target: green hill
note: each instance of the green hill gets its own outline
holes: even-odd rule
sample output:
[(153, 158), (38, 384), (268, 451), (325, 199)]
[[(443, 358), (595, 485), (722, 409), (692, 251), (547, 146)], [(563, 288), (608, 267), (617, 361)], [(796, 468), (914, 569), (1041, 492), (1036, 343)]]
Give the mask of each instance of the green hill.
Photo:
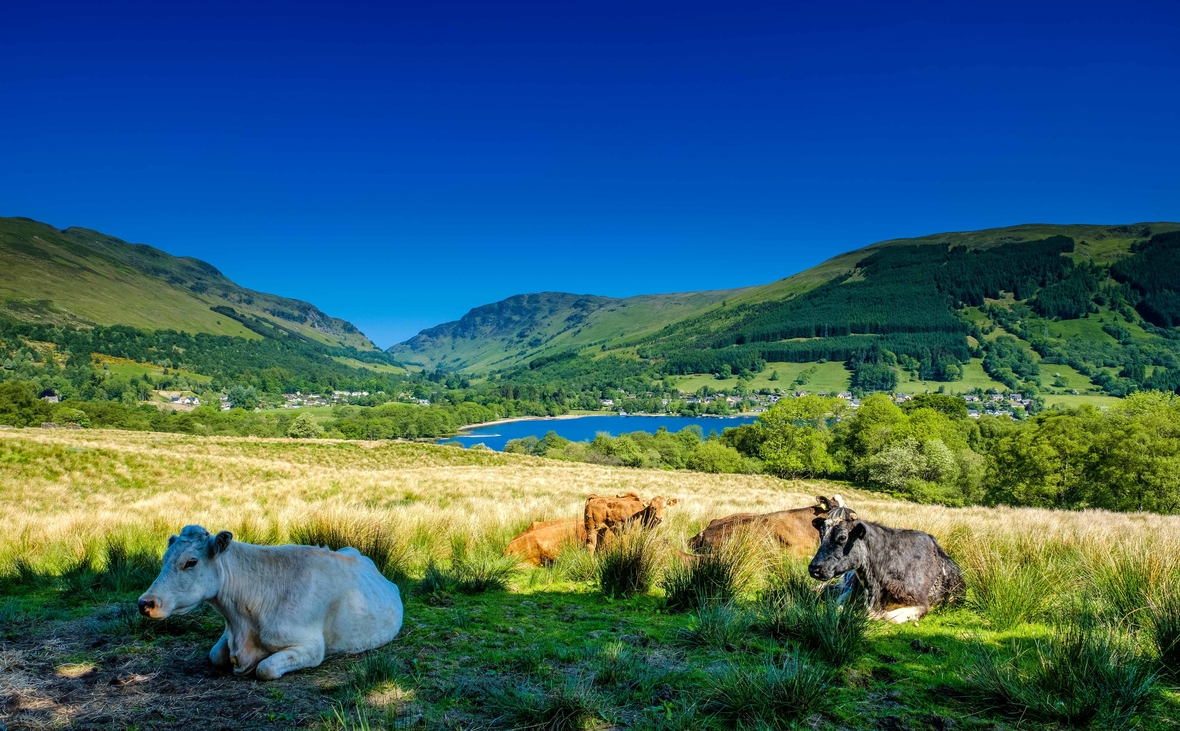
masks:
[(547, 354), (597, 347), (629, 338), (651, 334), (666, 326), (703, 312), (718, 303), (745, 291), (738, 289), (678, 294), (646, 295), (620, 299), (600, 296), (550, 292), (516, 295), (499, 302), (474, 308), (459, 320), (424, 330), (406, 342), (394, 346), (387, 351), (397, 360), (430, 368), (440, 366), (449, 370), (481, 371), (510, 368)]
[(607, 355), (646, 361), (650, 374), (681, 377), (680, 384), (698, 383), (693, 374), (715, 374), (715, 388), (748, 373), (747, 386), (756, 388), (767, 365), (794, 374), (788, 363), (844, 362), (847, 381), (828, 374), (822, 383), (845, 383), (854, 390), (957, 391), (992, 388), (1031, 392), (1062, 404), (1089, 395), (1119, 396), (1138, 388), (1176, 389), (1180, 378), (1180, 224), (1159, 222), (1122, 225), (1027, 225), (884, 241), (841, 255), (808, 270), (766, 285), (735, 290), (615, 299), (559, 293), (521, 295), (475, 309), (459, 321), (432, 328), (389, 351), (396, 357), (450, 370), (511, 373), (527, 364), (530, 382), (542, 382), (550, 369), (556, 382), (569, 374), (590, 372), (569, 362), (570, 358), (599, 359)]
[(25, 218), (0, 218), (0, 313), (24, 322), (60, 325), (125, 325), (146, 330), (172, 330), (254, 338), (285, 329), (326, 345), (372, 351), (376, 347), (353, 324), (327, 315), (309, 303), (246, 289), (234, 283), (211, 265), (198, 259), (174, 256), (147, 245), (129, 243), (95, 231), (74, 227), (62, 230)]

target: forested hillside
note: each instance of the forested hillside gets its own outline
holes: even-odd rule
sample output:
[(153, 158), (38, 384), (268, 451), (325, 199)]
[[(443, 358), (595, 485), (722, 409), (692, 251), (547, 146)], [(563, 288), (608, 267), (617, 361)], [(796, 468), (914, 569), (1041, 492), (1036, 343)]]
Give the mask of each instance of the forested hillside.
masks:
[(370, 351), (376, 347), (351, 323), (327, 315), (310, 303), (242, 288), (209, 263), (188, 257), (176, 257), (145, 244), (132, 244), (96, 231), (75, 227), (62, 230), (25, 218), (0, 218), (0, 313), (24, 322), (58, 325), (124, 325), (144, 329), (163, 329), (253, 338), (286, 331), (326, 345)]
[[(557, 335), (589, 329), (582, 321), (632, 302), (556, 293), (522, 296), (473, 310), (465, 319), (429, 330), (392, 351), (401, 354), (419, 349), (432, 365), (510, 380), (573, 385), (597, 380), (603, 393), (647, 380), (642, 391), (671, 396), (676, 389), (663, 390), (671, 377), (704, 374), (751, 377), (771, 363), (844, 362), (851, 391), (893, 390), (900, 383), (926, 383), (959, 393), (978, 388), (1042, 393), (1120, 396), (1138, 389), (1175, 390), (1180, 381), (1180, 223), (1147, 223), (1115, 226), (1040, 224), (881, 242), (770, 285), (721, 293), (679, 318), (654, 317), (642, 328), (620, 328), (617, 335), (591, 341), (558, 338), (542, 324), (564, 317)], [(442, 357), (448, 347), (462, 356)]]

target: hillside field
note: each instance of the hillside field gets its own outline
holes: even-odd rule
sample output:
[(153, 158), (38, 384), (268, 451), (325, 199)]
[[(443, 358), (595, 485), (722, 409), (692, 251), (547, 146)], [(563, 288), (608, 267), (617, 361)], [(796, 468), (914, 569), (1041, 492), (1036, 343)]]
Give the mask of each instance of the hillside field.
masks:
[[(674, 729), (733, 728), (739, 719), (809, 729), (1057, 729), (1061, 710), (1051, 702), (1035, 716), (1018, 701), (979, 696), (975, 681), (988, 656), (1003, 669), (1013, 656), (1062, 647), (1055, 625), (1082, 601), (1105, 622), (1093, 642), (1117, 642), (1116, 672), (1154, 672), (1156, 656), (1148, 637), (1148, 601), (1179, 575), (1180, 518), (1155, 515), (919, 506), (830, 483), (786, 482), (765, 476), (723, 475), (616, 468), (422, 444), (220, 438), (109, 431), (2, 430), (0, 439), (0, 654), (0, 723), (10, 728), (173, 728), (195, 721), (213, 728), (525, 728), (565, 718), (549, 728)], [(738, 511), (768, 511), (811, 504), (815, 495), (841, 492), (863, 518), (931, 531), (965, 569), (970, 589), (966, 603), (937, 611), (917, 625), (869, 625), (863, 651), (839, 657), (767, 631), (765, 590), (784, 569), (784, 558), (768, 546), (747, 558), (753, 579), (730, 604), (708, 611), (670, 612), (659, 585), (630, 598), (608, 599), (596, 587), (593, 562), (573, 551), (552, 568), (526, 569), (497, 558), (507, 540), (532, 520), (579, 515), (584, 495), (629, 492), (679, 498), (651, 545), (667, 572), (671, 554), (712, 518)], [(272, 683), (229, 677), (209, 667), (204, 657), (222, 628), (210, 609), (155, 624), (136, 616), (132, 602), (154, 578), (167, 536), (189, 522), (234, 532), (237, 540), (356, 544), (376, 557), (401, 587), (407, 610), (404, 631), (391, 645), (359, 656), (336, 657)], [(1148, 729), (1174, 728), (1180, 697), (1172, 677), (1164, 674), (1118, 723)], [(800, 711), (788, 689), (726, 696), (726, 681), (761, 682), (807, 671), (814, 698)], [(441, 578), (447, 568), (492, 580), (467, 591)]]

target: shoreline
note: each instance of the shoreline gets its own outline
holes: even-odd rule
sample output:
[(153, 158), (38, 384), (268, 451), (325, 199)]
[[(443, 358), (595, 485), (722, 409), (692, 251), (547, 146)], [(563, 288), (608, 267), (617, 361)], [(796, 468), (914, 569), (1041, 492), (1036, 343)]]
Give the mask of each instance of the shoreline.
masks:
[[(621, 416), (616, 412), (593, 413), (566, 414), (557, 416), (529, 416), (515, 417), (468, 425), (461, 427), (453, 438), (461, 437), (466, 433), (476, 429), (509, 423), (528, 421), (554, 421), (574, 419), (588, 417), (604, 417)], [(754, 414), (741, 414), (725, 416), (715, 415), (703, 415), (692, 417), (682, 417), (677, 414), (644, 414), (628, 414), (623, 418), (659, 418), (728, 419), (758, 416)], [(499, 436), (497, 435), (478, 435), (482, 436)]]

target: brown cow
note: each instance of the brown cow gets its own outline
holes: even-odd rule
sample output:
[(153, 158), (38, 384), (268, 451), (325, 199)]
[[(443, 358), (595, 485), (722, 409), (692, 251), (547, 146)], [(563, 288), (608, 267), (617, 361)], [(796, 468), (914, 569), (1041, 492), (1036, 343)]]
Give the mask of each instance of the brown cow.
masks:
[(581, 546), (585, 543), (585, 535), (584, 522), (577, 518), (567, 518), (532, 523), (531, 527), (512, 540), (505, 549), (505, 555), (515, 555), (525, 562), (538, 566), (551, 564), (558, 558), (564, 545), (568, 543)]
[(644, 501), (634, 492), (612, 498), (592, 495), (586, 499), (584, 515), (585, 545), (594, 553), (600, 540), (604, 539), (607, 532), (618, 533), (627, 525), (633, 521), (639, 520), (646, 528), (654, 528), (662, 521), (665, 508), (678, 504), (676, 499), (666, 499), (658, 496), (648, 501)]
[(815, 505), (802, 508), (790, 509), (766, 514), (740, 513), (713, 520), (708, 526), (689, 541), (689, 548), (696, 553), (713, 549), (736, 531), (748, 527), (762, 527), (779, 543), (800, 558), (813, 555), (821, 540), (820, 527), (814, 523), (818, 519), (821, 523), (831, 508), (843, 505), (843, 499), (837, 495), (832, 498), (817, 496)]

